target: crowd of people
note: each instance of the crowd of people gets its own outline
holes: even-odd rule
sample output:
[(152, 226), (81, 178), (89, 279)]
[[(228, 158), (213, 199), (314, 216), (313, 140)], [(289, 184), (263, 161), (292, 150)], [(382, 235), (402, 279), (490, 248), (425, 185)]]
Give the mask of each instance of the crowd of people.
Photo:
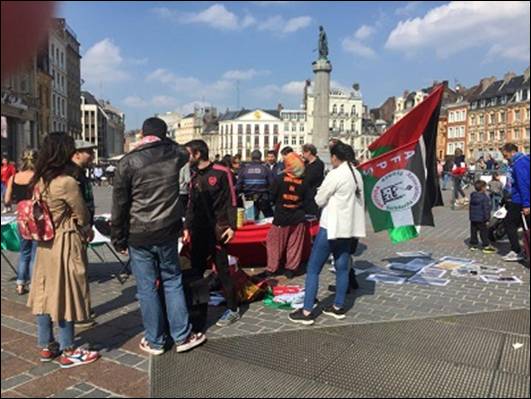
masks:
[[(169, 139), (165, 122), (158, 118), (149, 118), (143, 123), (141, 140), (135, 148), (123, 157), (113, 172), (113, 190), (110, 235), (114, 249), (129, 257), (135, 280), (145, 333), (139, 345), (142, 350), (153, 355), (161, 355), (174, 343), (177, 353), (191, 350), (207, 341), (203, 324), (198, 325), (191, 316), (180, 263), (177, 243), (180, 237), (192, 261), (188, 279), (202, 279), (208, 269), (214, 269), (221, 286), (227, 309), (216, 325), (225, 327), (240, 320), (240, 300), (229, 264), (227, 249), (237, 230), (237, 208), (252, 201), (255, 218), (270, 218), (272, 224), (267, 237), (267, 268), (258, 277), (264, 280), (283, 274), (290, 279), (303, 272), (301, 268), (307, 218), (319, 219), (320, 230), (314, 240), (306, 271), (304, 307), (288, 315), (291, 322), (309, 325), (315, 323), (319, 277), (325, 263), (333, 256), (336, 273), (335, 298), (334, 304), (321, 310), (323, 315), (339, 319), (345, 318), (346, 294), (357, 285), (351, 269), (351, 255), (366, 232), (364, 193), (362, 176), (357, 169), (353, 147), (336, 140), (331, 141), (329, 149), (332, 169), (327, 173), (314, 145), (305, 144), (300, 155), (290, 147), (283, 148), (278, 162), (276, 151), (269, 151), (264, 163), (260, 151), (252, 151), (251, 162), (244, 163), (240, 155), (229, 155), (212, 162), (207, 144), (199, 139), (180, 145)], [(23, 155), (20, 170), (16, 171), (6, 159), (2, 161), (2, 187), (6, 205), (45, 204), (41, 209), (50, 216), (53, 239), (23, 238), (17, 278), (17, 294), (25, 294), (31, 279), (28, 304), (36, 316), (41, 362), (56, 360), (65, 368), (91, 363), (99, 358), (99, 353), (74, 346), (74, 325), (94, 323), (87, 274), (87, 247), (94, 236), (94, 198), (89, 170), (94, 159), (94, 146), (59, 132), (47, 135), (38, 153), (28, 150)], [(517, 230), (522, 223), (522, 214), (529, 219), (529, 156), (519, 153), (515, 145), (507, 144), (502, 151), (510, 166), (505, 187), (496, 177), (488, 184), (478, 179), (470, 199), (471, 249), (481, 249), (488, 254), (495, 251), (484, 231), (493, 209), (503, 202), (508, 210), (506, 223), (512, 251), (505, 259), (509, 261), (522, 259)], [(457, 192), (462, 194), (459, 177), (467, 168), (461, 153), (456, 153), (451, 170)], [(53, 334), (54, 322), (59, 327), (58, 343)], [(199, 319), (207, 319), (205, 306)], [(481, 246), (476, 236), (481, 233)]]
[[(439, 160), (438, 165), (439, 176), (442, 180), (442, 189), (446, 190), (448, 186), (448, 181), (451, 177), (453, 183), (452, 208), (468, 205), (471, 229), (469, 246), (471, 250), (481, 250), (487, 254), (497, 253), (488, 235), (489, 223), (493, 214), (503, 205), (507, 211), (504, 221), (505, 229), (511, 245), (511, 250), (503, 259), (509, 262), (518, 262), (524, 260), (524, 255), (518, 239), (518, 229), (523, 226), (525, 218), (528, 227), (530, 215), (530, 156), (518, 151), (518, 147), (511, 143), (507, 143), (501, 149), (504, 162), (498, 162), (490, 155), (482, 156), (475, 162), (468, 164), (461, 149), (456, 149), (453, 159), (448, 159), (444, 162)], [(474, 189), (469, 198), (465, 192), (464, 179), (470, 181)], [(503, 174), (505, 178), (505, 185), (501, 179)], [(478, 232), (481, 238), (481, 246), (478, 239)]]

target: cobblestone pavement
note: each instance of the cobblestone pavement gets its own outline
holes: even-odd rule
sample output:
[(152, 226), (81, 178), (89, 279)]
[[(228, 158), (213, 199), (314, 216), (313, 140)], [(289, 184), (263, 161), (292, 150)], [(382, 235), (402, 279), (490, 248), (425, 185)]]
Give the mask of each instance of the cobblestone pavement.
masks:
[[(79, 344), (87, 343), (102, 351), (103, 359), (92, 365), (66, 371), (53, 364), (41, 365), (38, 361), (35, 341), (36, 329), (33, 317), (25, 306), (26, 297), (16, 296), (13, 271), (2, 261), (1, 276), (2, 376), (2, 397), (52, 396), (65, 397), (147, 396), (149, 360), (138, 348), (142, 327), (133, 277), (123, 285), (110, 275), (121, 267), (105, 248), (98, 250), (104, 258), (104, 264), (92, 253), (88, 253), (91, 263), (89, 271), (92, 305), (96, 313), (98, 325), (88, 330), (77, 333)], [(359, 276), (360, 289), (348, 297), (350, 309), (345, 320), (337, 321), (320, 316), (314, 328), (414, 319), (512, 309), (529, 309), (530, 282), (529, 270), (520, 264), (503, 263), (500, 256), (469, 252), (465, 244), (468, 234), (468, 214), (466, 210), (451, 211), (447, 208), (436, 208), (435, 214), (437, 228), (423, 228), (420, 238), (394, 247), (389, 241), (385, 233), (375, 234), (369, 231), (368, 237), (362, 240), (355, 262), (355, 267), (363, 269), (375, 266), (383, 266), (389, 261), (397, 258), (396, 251), (422, 250), (432, 252), (434, 258), (449, 255), (474, 259), (484, 264), (504, 267), (507, 274), (519, 277), (523, 284), (487, 284), (478, 280), (450, 277), (450, 283), (444, 287), (429, 287), (411, 284), (390, 285), (365, 281), (366, 274)], [(242, 320), (230, 327), (218, 328), (214, 324), (224, 308), (211, 308), (208, 335), (209, 339), (289, 331), (303, 328), (288, 322), (288, 312), (266, 309), (260, 301), (244, 308)], [(328, 285), (334, 283), (335, 277), (326, 266), (322, 273), (319, 299), (326, 304), (334, 297), (327, 291)], [(110, 189), (96, 187), (97, 213), (107, 213), (110, 209)], [(500, 242), (499, 247), (501, 253), (508, 252), (508, 242)], [(292, 280), (289, 284), (304, 284), (304, 276)], [(17, 255), (8, 253), (9, 258), (14, 264)]]

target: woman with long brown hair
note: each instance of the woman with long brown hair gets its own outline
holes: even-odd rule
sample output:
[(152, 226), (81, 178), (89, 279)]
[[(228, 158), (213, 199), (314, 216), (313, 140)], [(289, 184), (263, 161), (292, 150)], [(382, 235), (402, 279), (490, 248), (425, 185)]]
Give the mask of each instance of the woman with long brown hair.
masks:
[[(61, 368), (68, 368), (95, 362), (99, 357), (99, 353), (74, 347), (74, 322), (90, 319), (89, 290), (86, 269), (88, 262), (84, 247), (90, 235), (89, 213), (76, 180), (67, 174), (67, 168), (75, 151), (75, 143), (72, 137), (63, 132), (51, 133), (44, 139), (36, 165), (32, 186), (40, 192), (49, 209), (53, 222), (55, 231), (54, 238), (49, 241), (39, 241), (28, 304), (37, 318), (38, 342), (41, 349), (41, 361), (48, 362), (57, 358)], [(59, 325), (59, 345), (55, 340), (53, 334), (53, 322)]]

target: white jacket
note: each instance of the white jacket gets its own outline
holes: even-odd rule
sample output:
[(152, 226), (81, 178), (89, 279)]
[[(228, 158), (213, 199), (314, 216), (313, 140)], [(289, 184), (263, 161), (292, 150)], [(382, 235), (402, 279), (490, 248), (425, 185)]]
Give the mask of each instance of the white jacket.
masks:
[(354, 178), (347, 162), (343, 162), (339, 167), (330, 171), (325, 178), (316, 195), (315, 200), (318, 206), (323, 209), (319, 225), (327, 230), (328, 240), (340, 238), (364, 237), (366, 236), (363, 182), (361, 174), (353, 167), (360, 190), (360, 197), (356, 198), (356, 185)]

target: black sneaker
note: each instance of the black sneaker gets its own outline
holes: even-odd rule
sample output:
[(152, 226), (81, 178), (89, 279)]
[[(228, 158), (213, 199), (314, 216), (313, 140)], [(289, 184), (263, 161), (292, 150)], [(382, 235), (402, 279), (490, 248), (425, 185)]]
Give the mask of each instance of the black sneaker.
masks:
[(346, 313), (345, 309), (341, 308), (342, 309), (336, 309), (334, 305), (327, 307), (321, 311), (324, 314), (335, 318), (338, 320), (342, 320), (346, 318)]
[(287, 270), (284, 274), (287, 279), (290, 280), (294, 278), (295, 276), (295, 272), (291, 271), (292, 270)]
[(276, 276), (276, 273), (265, 271), (263, 272), (258, 274), (254, 276), (257, 279), (261, 280), (265, 280), (270, 279)]
[(314, 324), (315, 322), (315, 318), (312, 312), (309, 316), (305, 316), (302, 309), (299, 309), (289, 315), (289, 320), (295, 323), (302, 324), (306, 326), (309, 326)]

